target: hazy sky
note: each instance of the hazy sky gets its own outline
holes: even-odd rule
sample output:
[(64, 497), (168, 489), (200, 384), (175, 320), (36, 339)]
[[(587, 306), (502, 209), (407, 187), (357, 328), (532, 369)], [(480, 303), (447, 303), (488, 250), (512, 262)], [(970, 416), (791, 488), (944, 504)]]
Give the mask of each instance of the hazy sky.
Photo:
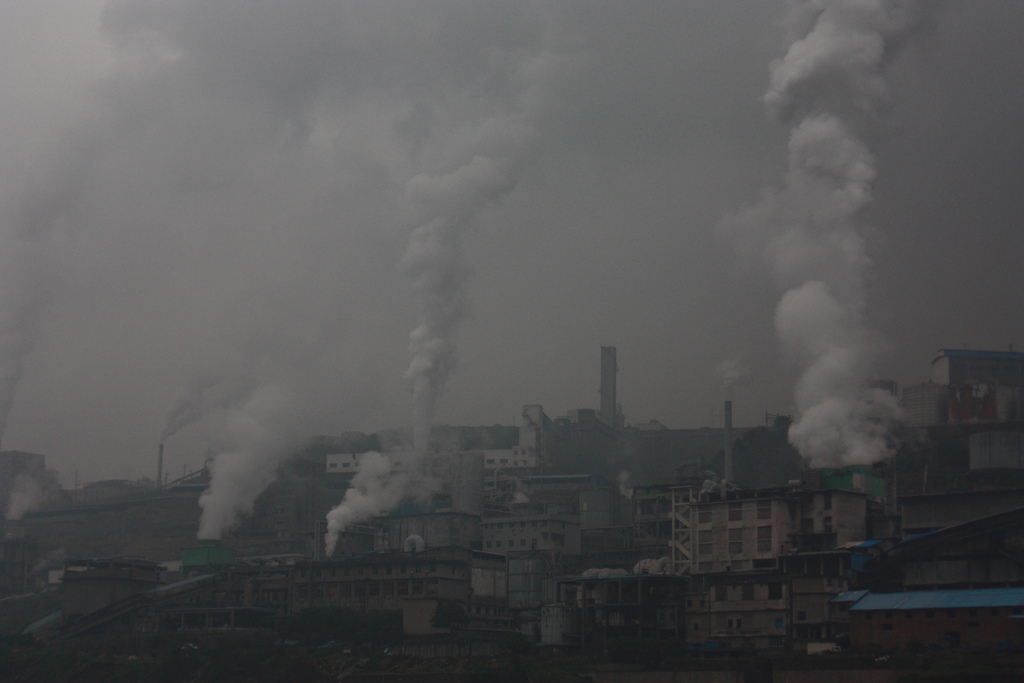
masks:
[[(772, 323), (782, 291), (761, 260), (744, 253), (720, 228), (724, 217), (753, 203), (786, 172), (789, 128), (770, 117), (764, 102), (770, 63), (786, 54), (787, 2), (568, 2), (252, 0), (8, 0), (0, 8), (0, 382), (15, 387), (2, 446), (45, 454), (63, 481), (154, 476), (156, 445), (175, 400), (191, 386), (219, 386), (199, 420), (166, 440), (171, 474), (200, 464), (204, 450), (224, 446), (227, 406), (256, 387), (274, 386), (288, 396), (284, 432), (315, 435), (410, 424), (409, 341), (419, 308), (406, 258), (411, 233), (428, 218), (415, 177), (442, 184), (477, 156), (512, 158), (512, 169), (472, 214), (459, 247), (470, 272), (465, 291), (471, 313), (454, 331), (457, 365), (437, 405), (436, 421), (451, 424), (510, 424), (524, 403), (542, 403), (549, 415), (598, 404), (599, 346), (618, 346), (619, 395), (628, 423), (656, 419), (671, 427), (699, 427), (719, 419), (724, 390), (716, 367), (736, 358), (749, 372), (733, 396), (738, 424), (760, 424), (765, 412), (792, 412), (796, 372), (783, 359)], [(1024, 4), (1012, 0), (943, 2), (900, 46), (885, 69), (894, 105), (874, 121), (865, 140), (878, 162), (872, 201), (862, 213), (867, 253), (867, 320), (887, 346), (876, 373), (904, 384), (924, 381), (939, 348), (1024, 349), (1024, 49)]]

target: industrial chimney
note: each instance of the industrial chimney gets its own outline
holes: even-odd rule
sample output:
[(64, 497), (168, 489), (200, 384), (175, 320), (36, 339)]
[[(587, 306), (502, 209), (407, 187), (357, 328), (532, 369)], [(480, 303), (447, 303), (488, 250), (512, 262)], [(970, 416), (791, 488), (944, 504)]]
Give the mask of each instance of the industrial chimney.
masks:
[(726, 400), (724, 404), (724, 468), (723, 479), (729, 482), (733, 481), (732, 442), (732, 401)]
[(156, 476), (156, 488), (160, 488), (163, 483), (163, 456), (164, 444), (160, 443), (158, 447), (157, 478)]
[(616, 346), (601, 346), (601, 353), (600, 415), (600, 419), (606, 424), (613, 427), (617, 427), (616, 375), (617, 371)]

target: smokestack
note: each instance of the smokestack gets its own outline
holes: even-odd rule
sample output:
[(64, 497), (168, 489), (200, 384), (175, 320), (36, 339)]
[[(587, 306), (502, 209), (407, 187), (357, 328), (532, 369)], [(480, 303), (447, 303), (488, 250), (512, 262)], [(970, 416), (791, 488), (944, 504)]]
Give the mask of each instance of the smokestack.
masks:
[(726, 400), (724, 404), (724, 469), (723, 480), (732, 482), (733, 478), (732, 445), (732, 401)]
[(617, 371), (616, 346), (601, 346), (600, 416), (601, 420), (610, 426), (617, 427), (616, 375)]
[(163, 458), (164, 444), (160, 443), (158, 447), (157, 478), (156, 476), (156, 488), (161, 488), (163, 481)]

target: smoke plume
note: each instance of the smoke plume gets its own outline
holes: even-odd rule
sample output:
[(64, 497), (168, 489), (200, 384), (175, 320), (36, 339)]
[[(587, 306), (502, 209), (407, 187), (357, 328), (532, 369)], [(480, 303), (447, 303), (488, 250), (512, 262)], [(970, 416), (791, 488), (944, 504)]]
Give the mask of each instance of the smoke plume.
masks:
[(30, 472), (22, 472), (15, 476), (8, 500), (5, 518), (9, 520), (20, 520), (28, 513), (37, 510), (45, 504), (57, 499), (60, 494), (60, 487), (55, 474), (52, 470), (39, 470)]
[(255, 391), (244, 404), (227, 412), (223, 430), (229, 446), (216, 456), (211, 466), (212, 482), (199, 501), (202, 512), (197, 537), (201, 539), (218, 539), (239, 522), (241, 515), (251, 512), (256, 499), (277, 477), (278, 470), (285, 457), (291, 455), (299, 442), (294, 415), (295, 409), (294, 400), (286, 389), (280, 386), (264, 385)]
[(406, 473), (397, 473), (393, 471), (392, 459), (387, 455), (376, 452), (368, 452), (359, 457), (359, 470), (354, 477), (341, 503), (327, 514), (326, 556), (330, 557), (335, 550), (339, 534), (352, 524), (367, 520), (397, 505), (406, 494), (408, 481)]
[(406, 185), (406, 194), (427, 215), (427, 221), (414, 230), (401, 266), (412, 279), (417, 305), (418, 324), (410, 335), (410, 363), (405, 376), (413, 391), (413, 445), (416, 452), (425, 452), (437, 400), (455, 368), (455, 333), (470, 313), (466, 289), (471, 269), (462, 250), (464, 237), (481, 211), (513, 190), (532, 132), (530, 128), (511, 118), (486, 121), (480, 128), (482, 143), (495, 148), (489, 156), (475, 155), (452, 172), (440, 175), (416, 175)]
[(30, 236), (23, 237), (15, 234), (0, 235), (0, 444), (2, 444), (16, 390), (24, 371), (25, 360), (31, 352), (39, 319), (49, 300), (49, 281), (43, 244)]
[(803, 371), (795, 390), (797, 414), (790, 430), (790, 441), (813, 466), (870, 463), (887, 455), (886, 432), (899, 410), (893, 397), (868, 385), (879, 346), (865, 320), (864, 277), (869, 264), (858, 216), (870, 202), (876, 163), (863, 138), (892, 102), (882, 69), (897, 43), (917, 26), (920, 13), (914, 3), (877, 0), (852, 0), (845, 2), (807, 2), (791, 18), (792, 41), (785, 56), (771, 65), (770, 87), (764, 99), (773, 117), (791, 126), (788, 169), (783, 187), (765, 190), (759, 203), (728, 218), (726, 227), (738, 238), (761, 249), (775, 277), (788, 289), (776, 309), (775, 326), (785, 353)]

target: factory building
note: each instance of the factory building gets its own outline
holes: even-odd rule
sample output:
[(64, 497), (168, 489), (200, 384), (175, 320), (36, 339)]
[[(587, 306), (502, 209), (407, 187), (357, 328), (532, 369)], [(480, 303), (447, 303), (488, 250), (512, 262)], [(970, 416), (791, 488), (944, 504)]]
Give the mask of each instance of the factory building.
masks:
[(962, 349), (943, 349), (932, 362), (931, 382), (905, 387), (902, 403), (907, 413), (908, 425), (919, 427), (925, 427), (941, 424), (989, 424), (1011, 422), (1024, 420), (1022, 397), (1024, 390), (1024, 353), (1011, 351), (989, 351)]
[(569, 555), (580, 555), (580, 524), (578, 516), (551, 514), (486, 517), (481, 524), (484, 551), (502, 554), (518, 551), (549, 551)]
[(991, 588), (980, 589), (921, 591), (876, 594), (866, 591), (854, 600), (848, 608), (850, 620), (850, 638), (853, 645), (877, 644), (888, 648), (905, 647), (913, 643), (944, 648), (984, 649), (993, 652), (1004, 642), (1024, 643), (1024, 588)]

